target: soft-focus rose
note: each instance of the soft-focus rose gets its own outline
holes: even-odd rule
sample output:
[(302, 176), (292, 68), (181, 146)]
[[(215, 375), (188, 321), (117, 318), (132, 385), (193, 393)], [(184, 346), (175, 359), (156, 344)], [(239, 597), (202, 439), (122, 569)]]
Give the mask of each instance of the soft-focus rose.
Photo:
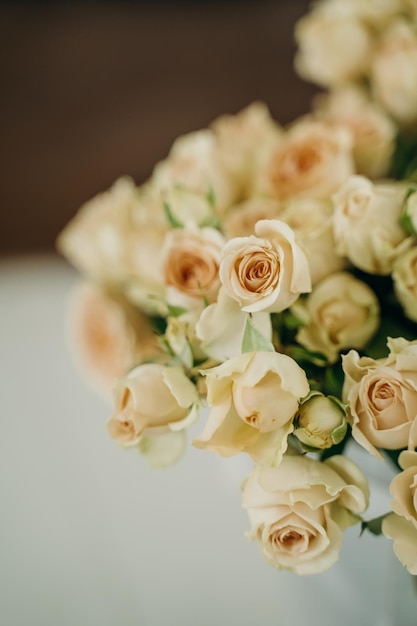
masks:
[(199, 438), (193, 442), (196, 447), (215, 451), (224, 456), (231, 456), (246, 451), (256, 463), (273, 465), (279, 463), (283, 454), (287, 448), (287, 437), (293, 429), (292, 420), (298, 409), (300, 399), (308, 393), (309, 387), (305, 373), (292, 358), (279, 353), (258, 351), (239, 355), (206, 372), (207, 382), (207, 401), (211, 409), (205, 429)]
[(324, 462), (301, 456), (284, 455), (279, 468), (256, 467), (243, 485), (242, 505), (247, 510), (252, 527), (248, 537), (258, 541), (262, 553), (268, 562), (280, 569), (287, 569), (300, 574), (313, 574), (325, 571), (338, 560), (342, 542), (342, 530), (358, 522), (368, 503), (369, 491), (366, 479), (356, 465), (345, 456), (334, 456)]
[(271, 147), (278, 143), (283, 132), (281, 128), (272, 118), (266, 105), (260, 102), (254, 102), (236, 115), (224, 115), (215, 120), (210, 126), (216, 135), (219, 159), (231, 177), (238, 185), (240, 198), (244, 199), (252, 194), (255, 176)]
[(347, 260), (335, 253), (335, 245), (333, 231), (333, 204), (328, 200), (323, 200), (304, 198), (292, 200), (281, 213), (280, 217), (294, 232), (296, 237), (306, 254), (309, 264), (312, 284), (313, 286), (328, 275), (345, 268)]
[(279, 312), (290, 306), (301, 294), (311, 291), (311, 282), (308, 261), (304, 252), (295, 240), (293, 231), (284, 223), (278, 220), (260, 220), (255, 226), (255, 236), (235, 238), (226, 243), (223, 249), (220, 270), (220, 279), (230, 297), (238, 302), (243, 311), (250, 312), (266, 311)]
[(417, 234), (417, 186), (412, 189), (407, 190), (403, 208), (405, 216), (409, 223), (410, 230), (413, 234)]
[(378, 300), (371, 288), (348, 272), (340, 272), (331, 275), (322, 280), (303, 301), (299, 300), (293, 307), (293, 312), (304, 324), (298, 332), (296, 338), (299, 343), (313, 352), (319, 352), (327, 357), (329, 362), (336, 361), (341, 350), (348, 348), (362, 348), (368, 343), (378, 329), (380, 318)]
[[(205, 308), (202, 312), (195, 328), (196, 335), (200, 339), (203, 350), (210, 358), (220, 361), (224, 361), (240, 354), (242, 350), (242, 343), (248, 314), (242, 311), (238, 303), (227, 295), (226, 290), (222, 287), (219, 292), (217, 302)], [(272, 341), (272, 326), (269, 312), (261, 311), (252, 314), (251, 319), (253, 324), (263, 335), (267, 340)]]
[(194, 421), (197, 415), (196, 408), (199, 402), (197, 392), (194, 386), (179, 367), (171, 367), (154, 363), (147, 363), (139, 366), (130, 371), (128, 375), (118, 381), (114, 391), (114, 399), (115, 411), (108, 422), (108, 431), (111, 437), (124, 446), (131, 446), (139, 443), (143, 437), (180, 431)]
[(254, 234), (255, 224), (262, 219), (279, 219), (283, 208), (281, 204), (274, 199), (262, 197), (255, 197), (234, 206), (227, 211), (222, 220), (222, 230), (227, 238), (244, 237)]
[(163, 261), (163, 270), (164, 282), (167, 288), (167, 299), (170, 304), (193, 309), (202, 307), (205, 301), (214, 302), (220, 285), (219, 270), (222, 248), (225, 238), (216, 230), (208, 227), (200, 229), (191, 228), (179, 229), (172, 229), (167, 235), (161, 253)]
[(398, 20), (385, 32), (374, 52), (371, 65), (371, 86), (374, 96), (388, 112), (401, 124), (410, 125), (416, 122), (417, 118), (417, 36), (414, 25), (404, 20)]
[(340, 190), (333, 196), (334, 206), (334, 233), (337, 253), (348, 258), (353, 265), (369, 273), (385, 275), (391, 273), (395, 258), (410, 244), (411, 240), (400, 224), (400, 219), (406, 187), (405, 183), (389, 182), (373, 184), (370, 180), (361, 176), (352, 176)]
[(403, 470), (391, 481), (390, 491), (394, 499), (391, 503), (392, 513), (383, 520), (382, 529), (384, 536), (394, 540), (394, 551), (397, 557), (412, 575), (417, 575), (417, 452), (411, 451), (404, 451), (400, 454), (399, 463)]
[(352, 427), (352, 434), (358, 443), (375, 456), (383, 458), (377, 448), (393, 449), (393, 450), (405, 448), (414, 449), (417, 445), (417, 342), (400, 338), (387, 340), (390, 353), (387, 358), (375, 360), (368, 357), (360, 357), (358, 353), (352, 350), (341, 358), (345, 377), (343, 389), (343, 400), (349, 404), (348, 417)]
[(332, 125), (319, 121), (301, 120), (291, 127), (270, 157), (265, 169), (265, 191), (279, 200), (286, 200), (296, 197), (327, 198), (339, 188), (354, 171), (352, 151), (352, 139), (348, 130), (342, 127), (336, 128)]
[(368, 68), (372, 46), (370, 32), (360, 20), (344, 11), (338, 10), (338, 6), (330, 2), (318, 4), (316, 8), (299, 20), (295, 29), (295, 35), (299, 48), (295, 60), (295, 67), (301, 77), (326, 87), (345, 83), (365, 75)]
[(320, 94), (315, 100), (315, 110), (319, 118), (330, 123), (347, 127), (353, 136), (353, 153), (357, 173), (373, 178), (386, 176), (390, 168), (395, 145), (396, 133), (395, 125), (382, 108), (375, 103), (370, 101), (365, 91), (354, 86), (344, 86), (333, 91), (328, 94)]
[(101, 390), (109, 393), (116, 378), (124, 376), (130, 367), (136, 363), (157, 355), (160, 351), (149, 320), (146, 316), (123, 300), (120, 296), (114, 297), (99, 287), (91, 284), (83, 283), (74, 292), (69, 318), (69, 333), (70, 345), (76, 361), (84, 371), (87, 377)]
[(328, 398), (318, 391), (313, 391), (302, 402), (295, 420), (295, 427), (294, 434), (307, 448), (326, 449), (341, 442), (345, 437), (347, 430), (346, 411), (339, 399), (329, 396)]
[(170, 198), (170, 191), (178, 185), (203, 196), (211, 192), (214, 194), (216, 210), (222, 212), (237, 201), (240, 191), (238, 184), (232, 178), (221, 160), (216, 135), (211, 131), (206, 129), (187, 134), (175, 140), (167, 158), (156, 165), (151, 178), (151, 184)]
[(407, 317), (417, 323), (417, 247), (412, 247), (397, 258), (394, 264), (392, 276), (393, 280), (394, 290), (398, 300), (402, 306)]

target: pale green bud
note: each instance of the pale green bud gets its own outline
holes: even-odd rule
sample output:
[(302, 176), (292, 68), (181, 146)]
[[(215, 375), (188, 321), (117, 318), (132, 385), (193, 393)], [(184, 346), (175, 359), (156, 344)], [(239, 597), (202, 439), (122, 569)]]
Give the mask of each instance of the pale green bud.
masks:
[(345, 407), (341, 401), (334, 397), (330, 396), (327, 397), (319, 392), (311, 392), (301, 404), (295, 422), (295, 428), (294, 433), (303, 445), (308, 448), (317, 449), (325, 449), (341, 442), (345, 436), (347, 431), (346, 412)]

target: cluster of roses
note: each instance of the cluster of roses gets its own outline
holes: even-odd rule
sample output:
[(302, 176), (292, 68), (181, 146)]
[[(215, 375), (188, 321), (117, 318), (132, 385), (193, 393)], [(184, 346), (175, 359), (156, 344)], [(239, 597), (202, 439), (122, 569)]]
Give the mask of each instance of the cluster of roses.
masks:
[[(185, 448), (185, 428), (196, 421), (200, 407), (205, 403), (211, 408), (204, 430), (193, 444), (226, 457), (246, 452), (256, 465), (243, 487), (243, 502), (252, 523), (251, 537), (258, 539), (263, 553), (272, 564), (304, 574), (320, 572), (334, 564), (339, 555), (343, 528), (359, 522), (370, 498), (366, 477), (341, 450), (350, 435), (371, 454), (382, 459), (384, 450), (399, 457), (402, 470), (392, 483), (392, 512), (383, 520), (383, 532), (394, 539), (394, 551), (412, 574), (417, 574), (417, 269), (417, 188), (407, 178), (411, 163), (401, 164), (399, 146), (404, 136), (403, 124), (417, 121), (417, 41), (398, 48), (391, 42), (400, 22), (414, 33), (417, 11), (412, 1), (329, 0), (316, 6), (298, 25), (299, 54), (297, 64), (303, 74), (335, 89), (318, 99), (313, 112), (285, 128), (279, 127), (263, 104), (255, 103), (237, 115), (220, 117), (209, 128), (180, 138), (141, 188), (125, 177), (84, 206), (61, 234), (58, 243), (63, 254), (90, 279), (76, 294), (72, 322), (77, 353), (95, 381), (108, 390), (115, 378), (115, 411), (108, 423), (109, 435), (124, 446), (137, 446), (151, 465), (164, 466), (177, 460)], [(382, 69), (391, 49), (391, 65), (404, 54), (416, 80), (404, 80), (404, 89), (410, 89), (409, 112), (399, 114), (385, 100), (384, 76), (402, 78)]]

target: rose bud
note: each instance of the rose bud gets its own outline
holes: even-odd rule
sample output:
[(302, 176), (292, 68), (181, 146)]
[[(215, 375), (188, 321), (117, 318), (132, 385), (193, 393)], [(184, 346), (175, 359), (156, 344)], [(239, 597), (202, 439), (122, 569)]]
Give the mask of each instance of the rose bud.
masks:
[(327, 397), (320, 393), (312, 391), (300, 405), (298, 415), (295, 421), (296, 426), (294, 433), (304, 446), (308, 448), (321, 449), (329, 448), (336, 444), (340, 443), (346, 435), (347, 428), (346, 413), (344, 406), (337, 398), (330, 396)]

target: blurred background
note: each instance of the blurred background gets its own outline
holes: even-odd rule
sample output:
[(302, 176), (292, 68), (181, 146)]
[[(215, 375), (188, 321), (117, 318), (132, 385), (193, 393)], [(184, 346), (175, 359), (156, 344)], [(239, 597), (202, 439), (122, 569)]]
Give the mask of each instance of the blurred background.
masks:
[(56, 235), (83, 202), (107, 187), (121, 174), (130, 174), (139, 184), (148, 177), (155, 162), (165, 157), (174, 139), (179, 135), (204, 127), (220, 114), (234, 113), (255, 100), (265, 100), (278, 122), (287, 123), (308, 110), (313, 88), (295, 76), (292, 61), (294, 52), (293, 23), (307, 10), (308, 0), (232, 0), (85, 2), (22, 2), (0, 2), (0, 137), (0, 254), (53, 250)]

